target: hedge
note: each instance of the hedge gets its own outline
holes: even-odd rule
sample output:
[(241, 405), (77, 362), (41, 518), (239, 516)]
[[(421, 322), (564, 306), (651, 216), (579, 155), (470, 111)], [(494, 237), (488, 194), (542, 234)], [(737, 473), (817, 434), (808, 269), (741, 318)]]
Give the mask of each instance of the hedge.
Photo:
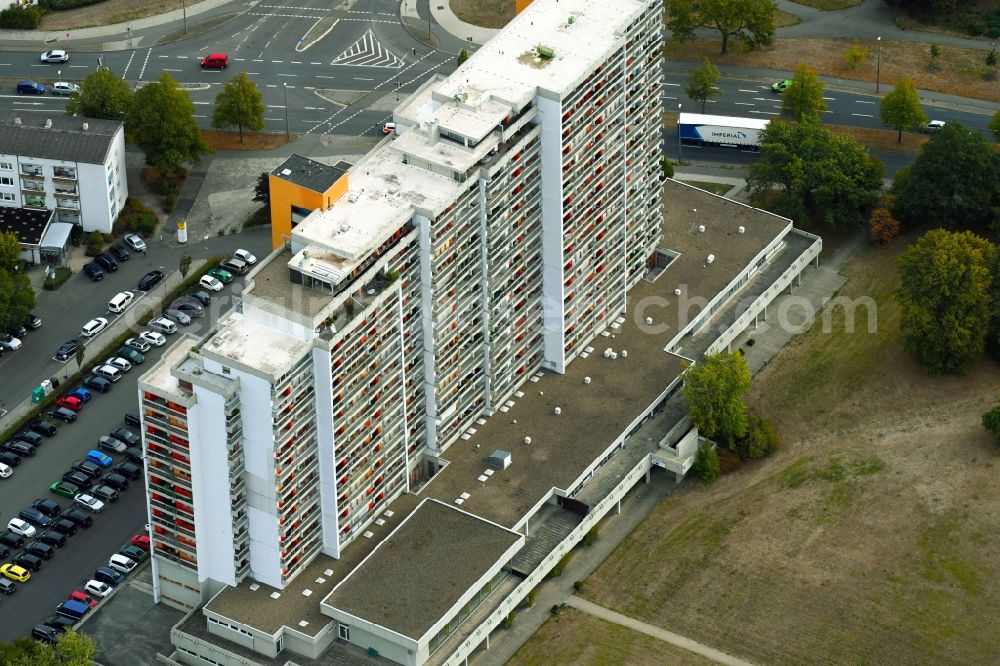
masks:
[(39, 0), (39, 5), (46, 10), (59, 11), (68, 10), (91, 5), (96, 4), (104, 0)]
[(29, 5), (21, 8), (11, 7), (0, 11), (0, 29), (32, 30), (39, 27), (44, 11), (43, 9), (33, 5)]

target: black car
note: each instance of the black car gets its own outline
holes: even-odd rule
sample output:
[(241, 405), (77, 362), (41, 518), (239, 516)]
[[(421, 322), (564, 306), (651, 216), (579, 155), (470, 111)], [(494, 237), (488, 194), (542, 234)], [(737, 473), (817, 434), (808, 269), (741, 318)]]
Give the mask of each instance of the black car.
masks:
[(164, 274), (158, 270), (154, 270), (145, 274), (140, 280), (138, 284), (138, 289), (142, 291), (149, 291), (164, 279)]
[(30, 444), (36, 448), (42, 445), (42, 436), (35, 432), (28, 430), (23, 430), (15, 435), (13, 438), (20, 442), (24, 442), (26, 444)]
[(75, 507), (71, 507), (62, 514), (62, 519), (67, 520), (82, 528), (88, 528), (92, 526), (93, 522), (92, 516), (88, 513)]
[(42, 444), (42, 437), (36, 432), (30, 430), (26, 431), (22, 431), (13, 436), (15, 440), (21, 441), (36, 447), (36, 448)]
[[(9, 595), (17, 591), (17, 585), (13, 581), (3, 578), (0, 581), (0, 594)], [(6, 548), (3, 548), (4, 554), (1, 556), (5, 559), (8, 557), (9, 553)]]
[(56, 359), (62, 361), (67, 360), (75, 355), (77, 349), (80, 345), (79, 340), (75, 339), (71, 339), (66, 342), (56, 351), (55, 355)]
[(141, 563), (149, 557), (149, 553), (145, 550), (136, 546), (130, 544), (122, 546), (117, 553), (131, 559), (137, 563)]
[(30, 329), (35, 330), (41, 327), (42, 321), (40, 318), (33, 314), (29, 313), (26, 317), (24, 322), (24, 326)]
[(125, 424), (132, 425), (138, 427), (141, 425), (140, 416), (139, 411), (130, 411), (125, 413), (124, 418)]
[(115, 352), (115, 355), (125, 359), (135, 366), (143, 364), (145, 359), (144, 355), (137, 351), (137, 350), (127, 346), (123, 346)]
[(93, 479), (97, 478), (102, 474), (102, 469), (94, 463), (84, 460), (78, 460), (72, 463), (71, 468), (73, 470), (84, 474)]
[(207, 292), (203, 290), (199, 290), (185, 293), (185, 297), (193, 298), (199, 302), (204, 306), (208, 306), (211, 299), (211, 295)]
[(126, 581), (126, 577), (122, 574), (109, 567), (100, 567), (95, 570), (93, 578), (98, 581), (106, 583), (112, 586), (116, 586)]
[(18, 515), (22, 519), (43, 527), (46, 527), (50, 525), (52, 521), (51, 517), (43, 513), (38, 509), (32, 506), (28, 506), (21, 510)]
[(113, 437), (107, 435), (99, 437), (97, 449), (113, 454), (123, 454), (127, 447), (124, 443)]
[(17, 440), (12, 440), (4, 444), (3, 448), (4, 450), (21, 456), (32, 457), (35, 455), (35, 447), (25, 442)]
[(86, 388), (94, 390), (101, 393), (106, 393), (110, 391), (112, 385), (111, 382), (103, 377), (95, 375), (89, 375), (83, 380), (83, 384)]
[(128, 261), (130, 257), (128, 250), (122, 245), (114, 245), (109, 248), (110, 252), (114, 257), (117, 261), (122, 262)]
[(62, 512), (62, 507), (56, 502), (50, 499), (35, 499), (32, 504), (32, 508), (37, 510), (50, 517), (54, 517), (59, 516)]
[(141, 447), (128, 447), (123, 454), (127, 460), (137, 464), (141, 464), (143, 460), (143, 451)]
[(104, 274), (100, 267), (95, 263), (92, 262), (87, 264), (83, 268), (83, 272), (91, 281), (95, 282), (103, 280)]
[(110, 433), (112, 437), (120, 441), (128, 446), (136, 446), (141, 444), (141, 439), (134, 433), (124, 428), (119, 427)]
[(66, 535), (69, 536), (76, 534), (77, 530), (77, 524), (65, 517), (56, 520), (51, 526), (51, 529)]
[(127, 478), (122, 475), (115, 472), (112, 472), (107, 474), (101, 479), (103, 483), (118, 491), (125, 491), (129, 486), (129, 482)]
[(117, 473), (133, 481), (139, 479), (142, 474), (142, 468), (134, 463), (126, 461), (121, 463), (114, 468)]
[(22, 553), (14, 557), (11, 561), (15, 564), (29, 570), (29, 571), (36, 572), (42, 568), (43, 563), (41, 558), (30, 553), (22, 552)]
[(43, 623), (34, 625), (31, 631), (31, 636), (33, 639), (47, 643), (54, 644), (58, 643), (59, 637), (62, 632), (58, 629)]
[(7, 332), (14, 337), (23, 338), (27, 335), (27, 329), (23, 325), (19, 324), (14, 324), (7, 328)]
[(102, 484), (92, 488), (89, 492), (92, 496), (107, 503), (117, 502), (120, 497), (119, 492), (111, 486)]
[(171, 309), (187, 315), (189, 318), (199, 318), (205, 316), (204, 307), (200, 303), (193, 299), (176, 299), (171, 305)]
[(34, 432), (50, 437), (57, 435), (57, 428), (51, 422), (43, 420), (37, 420), (30, 425), (30, 429)]
[(24, 538), (9, 531), (0, 532), (0, 543), (7, 547), (15, 549), (19, 549), (23, 547), (25, 543)]
[(60, 420), (66, 423), (72, 423), (76, 418), (76, 413), (65, 407), (59, 407), (49, 411), (48, 415), (53, 418)]
[(72, 484), (85, 491), (93, 485), (93, 480), (87, 475), (78, 471), (69, 471), (62, 475), (61, 480)]
[(72, 628), (76, 621), (68, 617), (58, 615), (54, 615), (45, 619), (42, 624), (53, 628), (60, 632), (64, 632), (68, 629)]
[(94, 258), (94, 262), (103, 269), (109, 272), (116, 272), (119, 267), (113, 256), (107, 253), (101, 253)]
[(54, 548), (50, 545), (40, 542), (36, 540), (28, 545), (25, 549), (25, 552), (29, 554), (34, 555), (44, 560), (50, 559), (54, 556), (55, 552)]
[(2, 451), (0, 454), (0, 462), (1, 462), (11, 467), (16, 467), (20, 464), (21, 460), (20, 456), (14, 453), (7, 451)]
[(63, 547), (66, 543), (66, 536), (60, 533), (50, 530), (40, 533), (37, 537), (37, 541), (47, 544), (54, 547)]

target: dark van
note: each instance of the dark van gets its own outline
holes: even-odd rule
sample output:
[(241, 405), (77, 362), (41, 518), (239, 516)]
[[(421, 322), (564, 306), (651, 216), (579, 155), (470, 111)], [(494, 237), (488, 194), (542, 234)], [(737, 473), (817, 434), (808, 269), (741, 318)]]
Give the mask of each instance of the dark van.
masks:
[(85, 265), (82, 272), (93, 282), (101, 281), (104, 276), (103, 272), (99, 266), (93, 262)]
[(117, 271), (119, 267), (113, 256), (108, 253), (102, 253), (94, 258), (94, 262), (99, 266), (108, 272), (113, 272)]

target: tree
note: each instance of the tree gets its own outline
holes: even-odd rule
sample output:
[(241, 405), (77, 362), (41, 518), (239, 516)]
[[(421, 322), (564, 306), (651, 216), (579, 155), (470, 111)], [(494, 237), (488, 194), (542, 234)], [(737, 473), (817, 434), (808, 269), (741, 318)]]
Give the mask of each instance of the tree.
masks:
[(192, 260), (191, 255), (184, 254), (181, 258), (179, 264), (179, 270), (182, 276), (182, 278), (186, 278), (191, 266)]
[(82, 371), (82, 366), (85, 360), (86, 350), (84, 344), (80, 344), (76, 347), (74, 355), (78, 366), (78, 371)]
[(813, 115), (818, 116), (822, 112), (827, 110), (827, 104), (823, 98), (824, 84), (818, 79), (816, 70), (803, 63), (796, 68), (789, 86), (782, 95), (782, 113), (800, 122), (806, 115)]
[(929, 371), (936, 373), (964, 373), (984, 349), (984, 336), (991, 312), (992, 269), (996, 256), (996, 246), (971, 232), (953, 233), (940, 228), (926, 233), (896, 260), (902, 280), (896, 296), (901, 308), (900, 332), (904, 347), (914, 354)]
[(710, 28), (718, 31), (722, 37), (721, 54), (727, 54), (730, 38), (747, 51), (772, 44), (775, 29), (774, 25), (775, 3), (771, 0), (667, 0), (665, 7), (668, 16), (667, 27), (672, 31), (674, 39), (681, 41), (693, 40), (697, 28)]
[(748, 414), (742, 398), (751, 386), (751, 374), (742, 354), (718, 353), (705, 357), (703, 362), (690, 367), (684, 374), (684, 395), (688, 405), (690, 418), (701, 434), (708, 438), (718, 438), (727, 443), (745, 434), (748, 427)]
[(928, 119), (921, 107), (920, 99), (912, 78), (904, 76), (897, 84), (894, 89), (883, 97), (880, 107), (880, 115), (883, 125), (895, 128), (898, 132), (897, 143), (901, 143), (902, 130), (907, 130), (926, 123)]
[(113, 120), (124, 120), (132, 106), (133, 96), (132, 91), (127, 82), (117, 76), (108, 69), (101, 68), (88, 75), (83, 81), (79, 91), (70, 95), (65, 112), (70, 115), (75, 115), (91, 118)]
[(719, 457), (717, 452), (710, 442), (700, 442), (692, 469), (698, 476), (701, 480), (707, 483), (712, 483), (720, 477), (721, 473), (721, 469)]
[(870, 57), (871, 53), (870, 49), (857, 44), (854, 44), (844, 52), (844, 56), (845, 60), (850, 67), (855, 70), (866, 60)]
[(10, 666), (91, 666), (97, 655), (97, 650), (93, 641), (88, 635), (69, 630), (58, 638), (58, 653), (56, 646), (24, 637), (16, 639), (10, 643), (0, 643), (0, 664)]
[(85, 634), (69, 630), (60, 636), (58, 643), (59, 650), (56, 656), (61, 664), (72, 666), (91, 666), (97, 655), (97, 648), (92, 638)]
[(259, 174), (255, 188), (253, 202), (260, 202), (268, 206), (270, 202), (269, 181), (269, 173), (265, 171)]
[(701, 103), (701, 110), (704, 114), (707, 100), (722, 93), (721, 89), (716, 85), (722, 75), (706, 56), (701, 67), (689, 71), (686, 93), (690, 99)]
[(990, 131), (993, 135), (996, 142), (1000, 144), (1000, 109), (996, 112), (995, 112), (988, 126)]
[(463, 48), (459, 51), (457, 57), (457, 65), (460, 66), (470, 57), (467, 49)]
[(867, 149), (851, 137), (836, 136), (821, 125), (816, 117), (807, 117), (800, 123), (772, 120), (761, 134), (761, 157), (751, 168), (747, 183), (751, 195), (758, 196), (777, 188), (778, 197), (769, 208), (777, 213), (798, 221), (824, 224), (829, 227), (858, 226), (866, 224), (870, 209), (878, 202), (881, 195), (884, 170), (880, 161), (868, 154)]
[(126, 123), (134, 133), (136, 143), (145, 153), (146, 164), (165, 174), (177, 173), (185, 162), (200, 162), (202, 156), (211, 152), (211, 148), (206, 144), (194, 116), (194, 107), (189, 94), (179, 89), (169, 73), (164, 73), (157, 81), (145, 86), (136, 92), (133, 104), (126, 118)]
[(35, 295), (28, 278), (20, 269), (20, 247), (16, 235), (11, 232), (2, 232), (0, 236), (0, 330), (5, 330), (11, 326), (22, 323), (30, 311), (35, 305)]
[(261, 131), (264, 126), (264, 107), (261, 95), (254, 82), (250, 80), (245, 72), (241, 72), (228, 82), (216, 97), (212, 121), (212, 127), (219, 128), (226, 128), (235, 125), (239, 128), (240, 142), (243, 142), (244, 128), (253, 131)]
[(890, 211), (882, 205), (873, 209), (869, 220), (870, 234), (870, 239), (872, 243), (880, 245), (888, 243), (899, 234), (901, 227), (900, 222), (891, 216)]
[(996, 403), (991, 409), (982, 416), (982, 422), (984, 429), (995, 434), (1000, 440), (1000, 396), (998, 396)]
[(1000, 155), (980, 132), (963, 127), (960, 123), (949, 121), (925, 143), (897, 190), (892, 213), (906, 225), (929, 223), (948, 227), (973, 228), (987, 228), (993, 222), (995, 214), (993, 209), (1000, 205)]
[(929, 69), (932, 71), (938, 71), (938, 63), (941, 53), (941, 48), (939, 44), (933, 43), (929, 47), (930, 58)]

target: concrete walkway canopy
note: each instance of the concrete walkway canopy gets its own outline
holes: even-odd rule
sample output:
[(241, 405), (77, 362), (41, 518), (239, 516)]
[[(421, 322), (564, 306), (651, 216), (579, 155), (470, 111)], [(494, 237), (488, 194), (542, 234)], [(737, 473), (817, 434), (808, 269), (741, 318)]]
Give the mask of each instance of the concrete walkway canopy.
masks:
[(69, 245), (73, 224), (61, 222), (54, 222), (49, 225), (42, 239), (39, 247), (41, 258), (44, 263), (55, 265), (62, 265)]

